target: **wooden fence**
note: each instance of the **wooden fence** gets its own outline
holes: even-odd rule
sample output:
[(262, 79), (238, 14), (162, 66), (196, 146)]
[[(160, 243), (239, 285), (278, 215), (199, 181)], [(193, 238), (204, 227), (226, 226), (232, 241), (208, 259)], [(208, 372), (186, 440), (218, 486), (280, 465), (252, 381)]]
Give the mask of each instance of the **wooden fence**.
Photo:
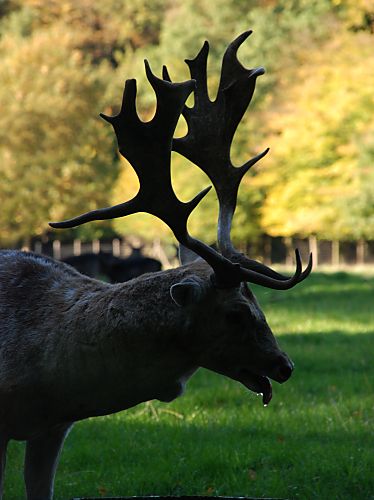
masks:
[[(319, 240), (313, 236), (308, 239), (284, 238), (273, 238), (265, 236), (255, 245), (243, 245), (240, 249), (252, 257), (262, 261), (269, 265), (292, 265), (294, 258), (294, 249), (298, 247), (305, 263), (310, 252), (313, 252), (314, 267), (323, 266), (341, 267), (350, 266), (374, 265), (374, 241), (365, 241), (361, 240), (356, 242)], [(110, 240), (95, 240), (88, 242), (77, 240), (69, 242), (63, 242), (56, 240), (44, 242), (36, 240), (31, 244), (30, 250), (52, 256), (58, 259), (62, 259), (71, 255), (78, 255), (91, 252), (96, 253), (101, 251), (110, 252), (117, 256), (127, 256), (131, 253), (133, 246), (140, 246), (140, 241), (132, 239), (122, 240), (118, 238)], [(177, 263), (177, 250), (175, 245), (170, 244), (165, 246), (158, 239), (149, 244), (142, 245), (142, 250), (145, 255), (155, 258), (161, 261), (164, 268), (174, 267)]]
[(271, 263), (290, 264), (292, 261), (294, 253), (294, 248), (298, 248), (305, 260), (311, 251), (313, 254), (314, 267), (318, 267), (319, 265), (336, 267), (369, 265), (374, 266), (374, 241), (366, 241), (362, 240), (356, 241), (341, 241), (319, 240), (315, 237), (311, 237), (307, 239), (286, 238), (271, 238), (270, 249), (270, 256), (264, 252), (264, 258)]
[(174, 245), (162, 245), (160, 240), (155, 240), (150, 244), (143, 244), (137, 239), (120, 240), (118, 237), (110, 240), (93, 240), (89, 242), (84, 242), (78, 239), (68, 242), (62, 242), (59, 240), (51, 240), (44, 242), (37, 240), (33, 241), (29, 248), (24, 247), (25, 250), (31, 250), (37, 253), (48, 255), (60, 260), (73, 255), (76, 256), (87, 253), (109, 252), (116, 256), (125, 257), (130, 255), (134, 248), (141, 248), (144, 255), (158, 259), (162, 264), (164, 268), (169, 268), (175, 266), (177, 262), (177, 247)]

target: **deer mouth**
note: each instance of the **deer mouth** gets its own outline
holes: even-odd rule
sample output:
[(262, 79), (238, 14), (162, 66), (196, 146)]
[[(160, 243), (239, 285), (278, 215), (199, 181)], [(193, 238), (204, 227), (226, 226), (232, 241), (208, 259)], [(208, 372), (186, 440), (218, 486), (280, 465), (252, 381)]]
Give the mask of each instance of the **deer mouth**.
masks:
[(264, 405), (268, 405), (272, 398), (272, 386), (270, 381), (268, 377), (256, 374), (246, 369), (243, 369), (238, 372), (237, 380), (250, 390), (262, 396), (262, 400)]

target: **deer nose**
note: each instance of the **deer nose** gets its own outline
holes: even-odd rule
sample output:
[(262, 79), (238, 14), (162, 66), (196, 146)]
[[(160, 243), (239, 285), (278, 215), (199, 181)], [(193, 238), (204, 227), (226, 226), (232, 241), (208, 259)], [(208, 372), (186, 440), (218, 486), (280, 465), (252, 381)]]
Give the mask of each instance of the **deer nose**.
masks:
[(275, 371), (274, 376), (273, 378), (278, 382), (282, 383), (288, 380), (290, 377), (293, 371), (294, 366), (291, 360), (285, 355), (281, 355), (278, 359), (278, 365), (276, 369), (273, 371)]

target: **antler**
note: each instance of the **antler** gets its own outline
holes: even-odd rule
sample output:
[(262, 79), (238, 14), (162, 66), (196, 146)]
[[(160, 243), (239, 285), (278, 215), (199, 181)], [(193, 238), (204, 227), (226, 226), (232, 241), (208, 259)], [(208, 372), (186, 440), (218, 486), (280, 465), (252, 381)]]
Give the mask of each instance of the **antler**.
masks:
[[(236, 250), (232, 244), (230, 235), (233, 216), (236, 208), (238, 189), (243, 176), (250, 168), (268, 153), (269, 148), (249, 160), (239, 168), (233, 166), (230, 156), (231, 144), (236, 130), (253, 96), (257, 77), (265, 73), (264, 67), (246, 70), (237, 59), (237, 51), (241, 44), (248, 38), (252, 31), (247, 31), (235, 39), (228, 47), (224, 55), (218, 92), (215, 102), (209, 99), (207, 84), (207, 61), (210, 43), (206, 42), (194, 60), (184, 60), (189, 66), (191, 77), (196, 80), (195, 100), (193, 108), (185, 106), (182, 112), (188, 126), (188, 133), (184, 138), (173, 139), (173, 149), (197, 165), (208, 175), (216, 190), (219, 203), (218, 232), (217, 239), (220, 251), (233, 262), (237, 262), (243, 267), (278, 280), (288, 280), (289, 278), (254, 260), (248, 258)], [(310, 273), (312, 266), (312, 255), (305, 271), (300, 276), (300, 281)], [(171, 80), (165, 66), (162, 71), (164, 79)]]
[(216, 284), (223, 287), (234, 286), (243, 280), (276, 289), (289, 289), (299, 282), (301, 273), (301, 257), (296, 255), (297, 264), (295, 275), (286, 280), (278, 280), (249, 269), (243, 269), (240, 264), (234, 263), (204, 243), (190, 236), (187, 230), (187, 221), (190, 214), (211, 187), (204, 190), (188, 203), (181, 202), (176, 196), (171, 183), (170, 164), (173, 135), (178, 120), (187, 98), (196, 85), (194, 80), (181, 83), (173, 83), (157, 78), (152, 72), (146, 60), (145, 65), (147, 77), (155, 92), (157, 99), (156, 114), (150, 122), (141, 121), (136, 110), (136, 80), (126, 80), (121, 109), (118, 115), (111, 117), (100, 115), (112, 125), (116, 134), (120, 153), (132, 164), (139, 178), (140, 187), (136, 196), (130, 201), (114, 206), (92, 211), (69, 220), (50, 224), (53, 228), (67, 228), (76, 226), (89, 221), (121, 217), (138, 212), (147, 212), (163, 220), (170, 228), (180, 243), (198, 254), (212, 267)]
[(111, 123), (115, 131), (121, 155), (128, 159), (138, 175), (140, 186), (138, 193), (133, 199), (121, 204), (92, 211), (71, 219), (61, 222), (49, 223), (52, 228), (71, 228), (90, 221), (116, 218), (140, 212), (145, 212), (154, 215), (164, 221), (171, 229), (178, 240), (183, 244), (194, 248), (213, 268), (222, 281), (222, 266), (225, 271), (228, 264), (221, 266), (227, 260), (202, 243), (190, 237), (187, 231), (187, 221), (190, 214), (211, 187), (204, 190), (188, 203), (181, 202), (176, 196), (171, 183), (170, 165), (171, 145), (174, 131), (186, 99), (194, 88), (196, 82), (192, 80), (181, 83), (172, 83), (159, 79), (153, 74), (147, 61), (145, 61), (146, 75), (155, 92), (157, 100), (157, 107), (155, 115), (150, 122), (141, 122), (136, 110), (136, 80), (126, 80), (121, 109), (118, 115), (111, 117), (101, 114), (102, 118)]

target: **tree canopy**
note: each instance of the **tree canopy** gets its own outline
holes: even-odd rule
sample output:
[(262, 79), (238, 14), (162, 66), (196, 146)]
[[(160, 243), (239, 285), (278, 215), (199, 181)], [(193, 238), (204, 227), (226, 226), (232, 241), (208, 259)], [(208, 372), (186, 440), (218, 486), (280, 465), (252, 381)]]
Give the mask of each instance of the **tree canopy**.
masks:
[[(214, 99), (218, 83), (222, 56), (227, 44), (240, 33), (250, 28), (255, 32), (238, 51), (239, 59), (245, 67), (266, 66), (267, 73), (258, 80), (254, 98), (236, 133), (231, 153), (234, 164), (239, 165), (269, 145), (271, 152), (245, 176), (240, 190), (237, 211), (234, 219), (233, 236), (237, 242), (253, 241), (264, 233), (276, 236), (316, 236), (337, 239), (374, 239), (374, 83), (374, 3), (370, 0), (217, 0), (192, 0), (169, 2), (165, 0), (103, 0), (97, 3), (86, 0), (3, 0), (0, 4), (0, 177), (0, 245), (11, 245), (48, 232), (48, 220), (60, 220), (97, 207), (124, 201), (137, 192), (137, 180), (130, 165), (119, 159), (111, 127), (98, 118), (98, 112), (115, 113), (121, 101), (124, 81), (130, 77), (138, 80), (137, 109), (143, 121), (151, 118), (155, 108), (155, 96), (145, 77), (142, 59), (149, 58), (153, 71), (160, 76), (163, 63), (167, 65), (173, 80), (190, 78), (184, 58), (194, 58), (206, 38), (211, 46), (208, 64), (210, 97)], [(78, 229), (79, 234), (90, 238), (111, 230), (121, 234), (137, 233), (146, 238), (171, 238), (167, 227), (149, 216), (136, 216), (111, 222), (91, 224)], [(178, 196), (185, 202), (211, 182), (199, 169), (177, 154), (173, 154), (173, 180)], [(190, 217), (191, 233), (208, 241), (214, 241), (217, 212), (216, 195), (212, 191)], [(183, 135), (187, 129), (182, 118), (177, 131)]]
[[(285, 102), (282, 107), (269, 112), (269, 129), (273, 151), (267, 166), (257, 180), (268, 191), (261, 210), (263, 227), (271, 234), (287, 236), (315, 234), (330, 239), (346, 239), (369, 238), (374, 236), (372, 185), (374, 169), (373, 140), (374, 99), (372, 90), (374, 86), (374, 64), (367, 63), (373, 58), (372, 36), (365, 33), (355, 35), (353, 42), (350, 36), (339, 34), (328, 39), (321, 50), (308, 53), (308, 65), (303, 65), (296, 70), (294, 83), (286, 88), (292, 97), (291, 102)], [(326, 60), (324, 53), (334, 54), (332, 60)]]

